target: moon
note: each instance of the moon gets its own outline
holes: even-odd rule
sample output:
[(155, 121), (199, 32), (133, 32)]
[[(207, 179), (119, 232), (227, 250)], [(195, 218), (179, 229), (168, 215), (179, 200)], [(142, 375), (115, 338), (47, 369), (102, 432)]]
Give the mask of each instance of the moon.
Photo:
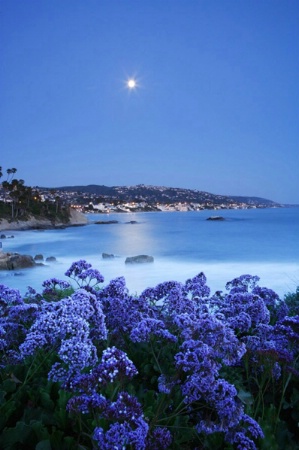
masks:
[(130, 89), (131, 90), (136, 88), (137, 87), (137, 83), (135, 79), (132, 78), (127, 81), (127, 85), (128, 89)]

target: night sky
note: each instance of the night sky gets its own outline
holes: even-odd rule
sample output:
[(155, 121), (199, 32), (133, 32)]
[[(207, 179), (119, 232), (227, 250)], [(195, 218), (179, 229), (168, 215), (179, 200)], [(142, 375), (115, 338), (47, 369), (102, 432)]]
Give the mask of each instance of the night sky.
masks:
[[(25, 180), (26, 185), (54, 187), (69, 185), (103, 184), (108, 186), (145, 184), (197, 189), (217, 194), (258, 196), (285, 203), (299, 203), (299, 0), (0, 0), (0, 164), (4, 170), (15, 166), (18, 170), (16, 176)], [(131, 90), (126, 83), (133, 78), (137, 85)]]

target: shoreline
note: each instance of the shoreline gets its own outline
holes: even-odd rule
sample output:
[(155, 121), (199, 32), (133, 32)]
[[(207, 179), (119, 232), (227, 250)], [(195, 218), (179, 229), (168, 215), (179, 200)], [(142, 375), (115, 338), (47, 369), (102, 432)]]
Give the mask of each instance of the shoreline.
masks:
[(38, 219), (32, 216), (28, 220), (24, 221), (17, 221), (11, 222), (6, 219), (0, 219), (0, 231), (20, 231), (38, 229), (58, 229), (70, 227), (75, 226), (83, 226), (88, 224), (88, 220), (85, 214), (81, 212), (71, 208), (70, 215), (70, 219), (68, 223), (58, 222), (54, 223), (48, 219)]
[[(127, 215), (137, 213), (177, 213), (200, 212), (210, 212), (208, 213), (237, 210), (268, 209), (276, 209), (279, 207), (273, 206), (269, 207), (264, 207), (256, 208), (252, 207), (246, 208), (210, 208), (197, 210), (187, 209), (169, 209), (149, 210), (143, 209), (122, 211), (118, 210), (116, 211), (112, 210), (106, 211), (100, 210), (96, 211), (96, 210), (83, 212), (71, 207), (70, 212), (70, 219), (68, 223), (60, 222), (54, 222), (48, 219), (42, 219), (31, 216), (28, 220), (23, 221), (19, 220), (12, 222), (6, 219), (0, 218), (0, 232), (12, 231), (41, 230), (60, 229), (78, 226), (83, 226), (95, 223), (88, 218), (87, 215), (100, 215), (104, 216), (117, 215)], [(299, 205), (285, 205), (278, 208), (298, 208)]]

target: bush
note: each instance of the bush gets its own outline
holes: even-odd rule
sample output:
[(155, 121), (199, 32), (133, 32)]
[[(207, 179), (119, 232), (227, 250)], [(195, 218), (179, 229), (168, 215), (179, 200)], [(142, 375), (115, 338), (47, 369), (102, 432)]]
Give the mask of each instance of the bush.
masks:
[(258, 286), (258, 277), (244, 275), (227, 283), (225, 292), (210, 293), (203, 272), (184, 283), (169, 281), (147, 289), (139, 295), (130, 295), (123, 277), (116, 278), (102, 288), (103, 276), (85, 261), (77, 261), (65, 272), (73, 284), (55, 279), (45, 281), (41, 295), (30, 288), (24, 298), (15, 290), (0, 286), (0, 343), (2, 352), (0, 397), (1, 413), (0, 447), (4, 449), (134, 449), (138, 450), (189, 449), (295, 449), (298, 441), (299, 399), (298, 376), (299, 317), (288, 313), (289, 300), (280, 300), (276, 292)]

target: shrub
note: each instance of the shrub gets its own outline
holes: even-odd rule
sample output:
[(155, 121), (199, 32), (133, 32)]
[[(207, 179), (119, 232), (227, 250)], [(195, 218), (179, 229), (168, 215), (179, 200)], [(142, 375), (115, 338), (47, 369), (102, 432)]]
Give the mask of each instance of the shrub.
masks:
[(243, 275), (227, 283), (225, 292), (210, 293), (203, 272), (183, 283), (169, 281), (143, 291), (139, 296), (130, 294), (122, 276), (103, 286), (103, 276), (85, 261), (76, 261), (66, 273), (74, 285), (55, 278), (45, 281), (41, 295), (30, 288), (24, 298), (15, 290), (0, 286), (0, 343), (2, 352), (0, 400), (1, 410), (1, 425), (0, 447), (6, 449), (134, 449), (138, 450), (189, 449), (294, 449), (298, 439), (299, 401), (298, 378), (299, 316), (288, 312), (289, 301), (280, 299), (272, 290), (258, 286), (258, 276)]

